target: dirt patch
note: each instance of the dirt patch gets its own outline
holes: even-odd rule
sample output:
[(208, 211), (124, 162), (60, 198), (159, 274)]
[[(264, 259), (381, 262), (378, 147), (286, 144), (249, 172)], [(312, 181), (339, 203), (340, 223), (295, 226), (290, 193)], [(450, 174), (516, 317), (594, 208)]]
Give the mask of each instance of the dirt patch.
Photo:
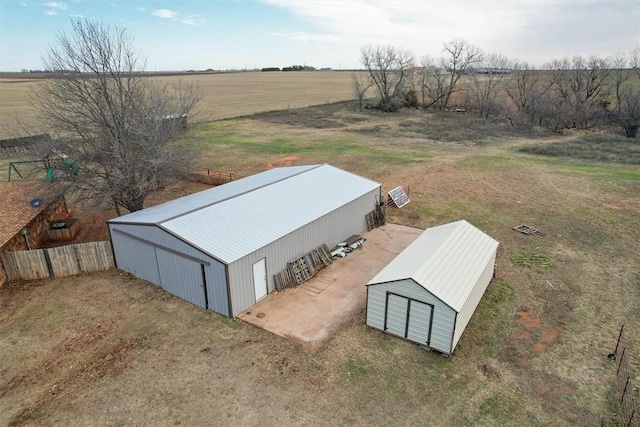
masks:
[(272, 169), (277, 167), (281, 167), (292, 166), (298, 162), (300, 161), (300, 156), (296, 155), (289, 155), (291, 156), (286, 156), (279, 159), (274, 163), (268, 163), (267, 165), (267, 169)]
[(512, 341), (508, 344), (506, 353), (510, 361), (520, 368), (529, 368), (531, 365), (531, 358), (536, 357), (547, 351), (552, 343), (554, 343), (563, 331), (563, 326), (559, 325), (543, 326), (542, 318), (533, 316), (523, 309), (516, 313), (515, 327), (509, 336)]
[(598, 408), (579, 408), (576, 402), (575, 397), (577, 390), (576, 385), (571, 382), (555, 375), (547, 374), (535, 379), (534, 384), (534, 395), (543, 408), (554, 411), (562, 411), (565, 415), (564, 420), (575, 425), (591, 425), (596, 418), (592, 412)]
[(526, 311), (518, 311), (516, 314), (519, 323), (528, 328), (539, 328), (541, 324), (541, 319), (539, 318), (530, 316)]
[(551, 327), (546, 329), (542, 331), (542, 335), (540, 339), (542, 343), (550, 343), (556, 340), (559, 336), (562, 331), (562, 327), (553, 326)]
[(527, 340), (531, 339), (532, 335), (530, 332), (520, 329), (516, 329), (510, 334), (510, 338), (516, 339), (519, 340)]
[[(55, 399), (60, 398), (67, 394), (79, 393), (83, 389), (91, 386), (93, 382), (107, 375), (114, 376), (120, 375), (127, 368), (127, 353), (132, 349), (140, 345), (146, 341), (146, 337), (140, 337), (119, 340), (113, 345), (96, 360), (85, 365), (75, 370), (71, 367), (68, 372), (64, 372), (63, 363), (68, 362), (67, 352), (81, 352), (86, 350), (84, 346), (90, 345), (96, 340), (103, 338), (102, 331), (91, 335), (87, 341), (75, 340), (65, 345), (62, 351), (58, 351), (42, 366), (42, 370), (51, 370), (53, 363), (58, 367), (56, 376), (52, 385), (33, 403), (16, 415), (9, 425), (14, 426), (22, 425), (30, 420), (38, 420), (42, 415), (43, 409)], [(34, 383), (36, 379), (42, 377), (42, 372), (30, 372), (21, 380)], [(12, 388), (5, 390), (0, 389), (0, 397)], [(15, 381), (8, 383), (15, 385)]]
[(547, 350), (547, 344), (543, 342), (537, 342), (533, 344), (531, 348), (531, 351), (533, 355), (536, 355), (543, 352)]
[(624, 210), (628, 210), (632, 212), (639, 213), (640, 213), (640, 208), (631, 206), (630, 205), (622, 206), (615, 205), (611, 204), (603, 204), (606, 208), (619, 211)]

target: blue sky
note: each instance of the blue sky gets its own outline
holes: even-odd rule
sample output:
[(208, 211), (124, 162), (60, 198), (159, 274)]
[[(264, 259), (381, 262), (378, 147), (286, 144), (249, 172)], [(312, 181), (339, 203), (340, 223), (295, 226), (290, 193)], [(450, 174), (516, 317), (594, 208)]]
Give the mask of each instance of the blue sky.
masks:
[(156, 0), (62, 0), (58, 1), (0, 0), (0, 71), (43, 68), (41, 58), (57, 32), (70, 30), (70, 18), (91, 17), (126, 28), (138, 51), (146, 57), (149, 70), (234, 69), (301, 64), (336, 68), (359, 68), (360, 49), (367, 45), (391, 45), (412, 51), (418, 59), (425, 55), (440, 56), (442, 43), (455, 37), (465, 39), (487, 51), (496, 52), (537, 65), (566, 56), (594, 54), (604, 56), (627, 51), (640, 46), (640, 0), (463, 0), (383, 1), (361, 0)]

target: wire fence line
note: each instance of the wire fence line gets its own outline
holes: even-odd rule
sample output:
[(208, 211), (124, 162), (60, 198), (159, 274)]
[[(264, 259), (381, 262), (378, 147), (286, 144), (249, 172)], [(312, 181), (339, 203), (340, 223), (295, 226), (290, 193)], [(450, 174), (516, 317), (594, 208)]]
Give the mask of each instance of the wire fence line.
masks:
[(616, 372), (621, 420), (622, 426), (627, 427), (638, 427), (640, 415), (638, 413), (637, 401), (636, 394), (637, 390), (632, 382), (632, 373), (629, 366), (629, 354), (630, 352), (624, 326), (622, 324), (614, 352), (609, 354), (609, 358), (616, 361)]

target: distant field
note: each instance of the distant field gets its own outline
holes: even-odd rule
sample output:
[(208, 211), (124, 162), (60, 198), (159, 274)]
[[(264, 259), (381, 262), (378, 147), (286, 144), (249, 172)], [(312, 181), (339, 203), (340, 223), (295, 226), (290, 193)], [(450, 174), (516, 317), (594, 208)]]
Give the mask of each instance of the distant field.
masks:
[[(329, 71), (331, 72), (259, 72), (187, 75), (160, 77), (152, 77), (164, 81), (179, 81), (197, 86), (203, 98), (197, 108), (197, 119), (205, 121), (251, 114), (258, 112), (316, 105), (345, 100), (351, 98), (351, 72)], [(37, 134), (46, 131), (35, 120), (33, 108), (29, 104), (30, 91), (39, 83), (34, 80), (6, 77), (0, 79), (0, 138), (12, 137), (25, 133), (25, 129), (34, 129)]]

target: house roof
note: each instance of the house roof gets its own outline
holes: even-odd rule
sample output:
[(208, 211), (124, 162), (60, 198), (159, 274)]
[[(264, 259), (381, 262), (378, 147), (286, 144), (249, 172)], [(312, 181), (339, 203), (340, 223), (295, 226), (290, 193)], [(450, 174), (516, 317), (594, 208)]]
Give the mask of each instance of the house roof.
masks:
[(367, 284), (371, 285), (407, 279), (411, 279), (459, 313), (473, 290), (474, 286), (497, 248), (498, 242), (463, 219), (455, 222), (427, 229)]
[[(110, 224), (154, 224), (223, 262), (230, 263), (282, 237), (379, 187), (380, 184), (329, 165), (328, 164), (278, 168), (235, 181), (163, 204), (110, 220)], [(372, 211), (376, 201), (371, 199)]]
[[(46, 209), (53, 203), (63, 196), (64, 192), (68, 186), (61, 183), (31, 182), (0, 182), (0, 248), (2, 248), (5, 244), (25, 227), (41, 212)], [(41, 199), (41, 204), (37, 207), (32, 207), (30, 202), (35, 199)]]

